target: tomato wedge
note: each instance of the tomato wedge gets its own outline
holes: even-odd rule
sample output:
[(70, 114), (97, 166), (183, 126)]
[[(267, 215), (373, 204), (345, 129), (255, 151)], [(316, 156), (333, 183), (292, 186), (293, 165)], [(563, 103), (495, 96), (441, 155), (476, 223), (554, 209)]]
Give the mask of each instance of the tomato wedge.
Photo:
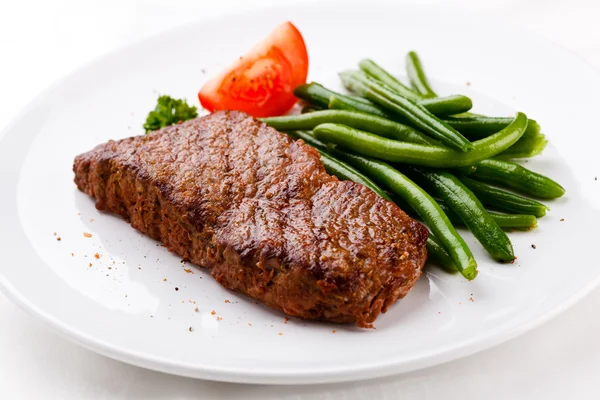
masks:
[(207, 81), (198, 93), (200, 102), (204, 108), (210, 111), (221, 110), (240, 110), (256, 117), (263, 117), (281, 115), (288, 111), (296, 102), (293, 92), (294, 88), (306, 82), (308, 70), (308, 56), (303, 37), (295, 26), (288, 21), (280, 25), (261, 42), (254, 46), (251, 50), (223, 72)]

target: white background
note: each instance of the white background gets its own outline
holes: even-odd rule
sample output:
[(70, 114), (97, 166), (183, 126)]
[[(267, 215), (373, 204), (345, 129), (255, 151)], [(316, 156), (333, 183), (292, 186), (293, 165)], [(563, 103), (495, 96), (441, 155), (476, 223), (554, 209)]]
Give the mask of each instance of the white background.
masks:
[[(596, 290), (572, 309), (534, 331), (499, 347), (452, 363), (390, 378), (345, 384), (283, 387), (235, 385), (194, 380), (161, 374), (126, 365), (94, 354), (71, 344), (0, 296), (0, 399), (42, 398), (47, 399), (122, 398), (167, 399), (205, 398), (310, 399), (491, 399), (599, 399), (600, 392), (600, 290)], [(56, 80), (84, 64), (117, 47), (179, 25), (233, 11), (283, 2), (275, 0), (244, 1), (240, 0), (201, 1), (197, 0), (96, 0), (16, 1), (0, 0), (0, 128), (5, 126), (33, 97)], [(469, 0), (451, 2), (475, 18), (479, 14), (490, 14), (516, 25), (537, 32), (570, 49), (600, 69), (600, 2), (596, 0), (500, 0), (484, 1)], [(576, 273), (577, 265), (565, 265), (565, 273)]]

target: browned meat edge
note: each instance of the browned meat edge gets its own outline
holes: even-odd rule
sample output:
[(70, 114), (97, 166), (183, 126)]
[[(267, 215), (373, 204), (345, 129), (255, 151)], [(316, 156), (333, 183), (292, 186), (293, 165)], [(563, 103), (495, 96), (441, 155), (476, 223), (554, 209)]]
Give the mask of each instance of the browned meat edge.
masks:
[(427, 229), (409, 217), (394, 204), (381, 198), (364, 186), (332, 177), (325, 172), (317, 152), (302, 142), (293, 140), (241, 112), (228, 111), (193, 120), (146, 135), (105, 143), (86, 153), (76, 157), (74, 164), (75, 182), (80, 190), (95, 198), (97, 208), (119, 214), (135, 228), (164, 244), (169, 250), (198, 265), (209, 268), (212, 276), (225, 287), (247, 295), (292, 316), (338, 323), (355, 323), (361, 327), (371, 327), (377, 316), (409, 291), (419, 277), (426, 258)]

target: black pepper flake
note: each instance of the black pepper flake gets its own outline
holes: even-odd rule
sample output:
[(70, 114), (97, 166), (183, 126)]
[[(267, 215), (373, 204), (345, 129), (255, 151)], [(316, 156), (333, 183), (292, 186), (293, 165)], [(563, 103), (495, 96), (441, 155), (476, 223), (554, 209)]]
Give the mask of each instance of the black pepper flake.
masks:
[(565, 219), (564, 218), (560, 218), (560, 222), (563, 222)]
[(193, 327), (189, 326), (191, 327), (188, 328), (189, 332), (193, 332)]
[(175, 291), (179, 291), (179, 288), (177, 287), (175, 287)]
[(535, 244), (533, 244), (530, 246), (534, 249), (536, 249), (537, 248)]

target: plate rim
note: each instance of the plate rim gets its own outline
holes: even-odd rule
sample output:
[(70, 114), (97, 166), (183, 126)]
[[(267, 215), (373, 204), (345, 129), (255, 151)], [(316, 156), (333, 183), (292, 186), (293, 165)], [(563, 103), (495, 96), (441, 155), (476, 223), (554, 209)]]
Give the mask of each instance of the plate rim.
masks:
[[(255, 384), (312, 384), (335, 383), (386, 377), (400, 373), (418, 370), (469, 356), (504, 343), (540, 326), (564, 312), (591, 293), (596, 287), (600, 286), (600, 274), (558, 305), (528, 322), (501, 332), (495, 332), (461, 344), (450, 346), (444, 350), (401, 361), (392, 360), (374, 365), (360, 365), (347, 368), (330, 368), (326, 371), (318, 370), (308, 370), (301, 372), (283, 372), (276, 370), (265, 371), (239, 368), (235, 369), (186, 364), (119, 347), (85, 333), (46, 312), (23, 296), (17, 288), (13, 286), (0, 270), (0, 291), (22, 309), (35, 316), (63, 337), (87, 349), (112, 359), (150, 370), (192, 378), (203, 379), (225, 382)], [(129, 49), (165, 36), (174, 35), (197, 24), (225, 20), (243, 15), (250, 16), (260, 14), (268, 10), (279, 10), (297, 7), (319, 7), (317, 3), (264, 6), (225, 12), (216, 16), (200, 17), (197, 20), (137, 39), (95, 57), (63, 75), (32, 98), (0, 131), (0, 142), (40, 103), (67, 82), (82, 74), (99, 62), (125, 52)], [(548, 44), (555, 50), (565, 52), (592, 70), (595, 74), (600, 75), (600, 71), (587, 60), (572, 50), (553, 41), (529, 29), (508, 23), (519, 34), (531, 36)], [(356, 1), (344, 2), (337, 0), (325, 3), (327, 7), (343, 4), (349, 6), (365, 5), (365, 1)], [(408, 6), (408, 4), (397, 4), (376, 1), (372, 5), (396, 9)], [(503, 20), (493, 16), (477, 13), (478, 17), (497, 24)], [(417, 8), (424, 9), (431, 8), (431, 5), (417, 4)], [(438, 8), (456, 11), (453, 7), (444, 5)]]

